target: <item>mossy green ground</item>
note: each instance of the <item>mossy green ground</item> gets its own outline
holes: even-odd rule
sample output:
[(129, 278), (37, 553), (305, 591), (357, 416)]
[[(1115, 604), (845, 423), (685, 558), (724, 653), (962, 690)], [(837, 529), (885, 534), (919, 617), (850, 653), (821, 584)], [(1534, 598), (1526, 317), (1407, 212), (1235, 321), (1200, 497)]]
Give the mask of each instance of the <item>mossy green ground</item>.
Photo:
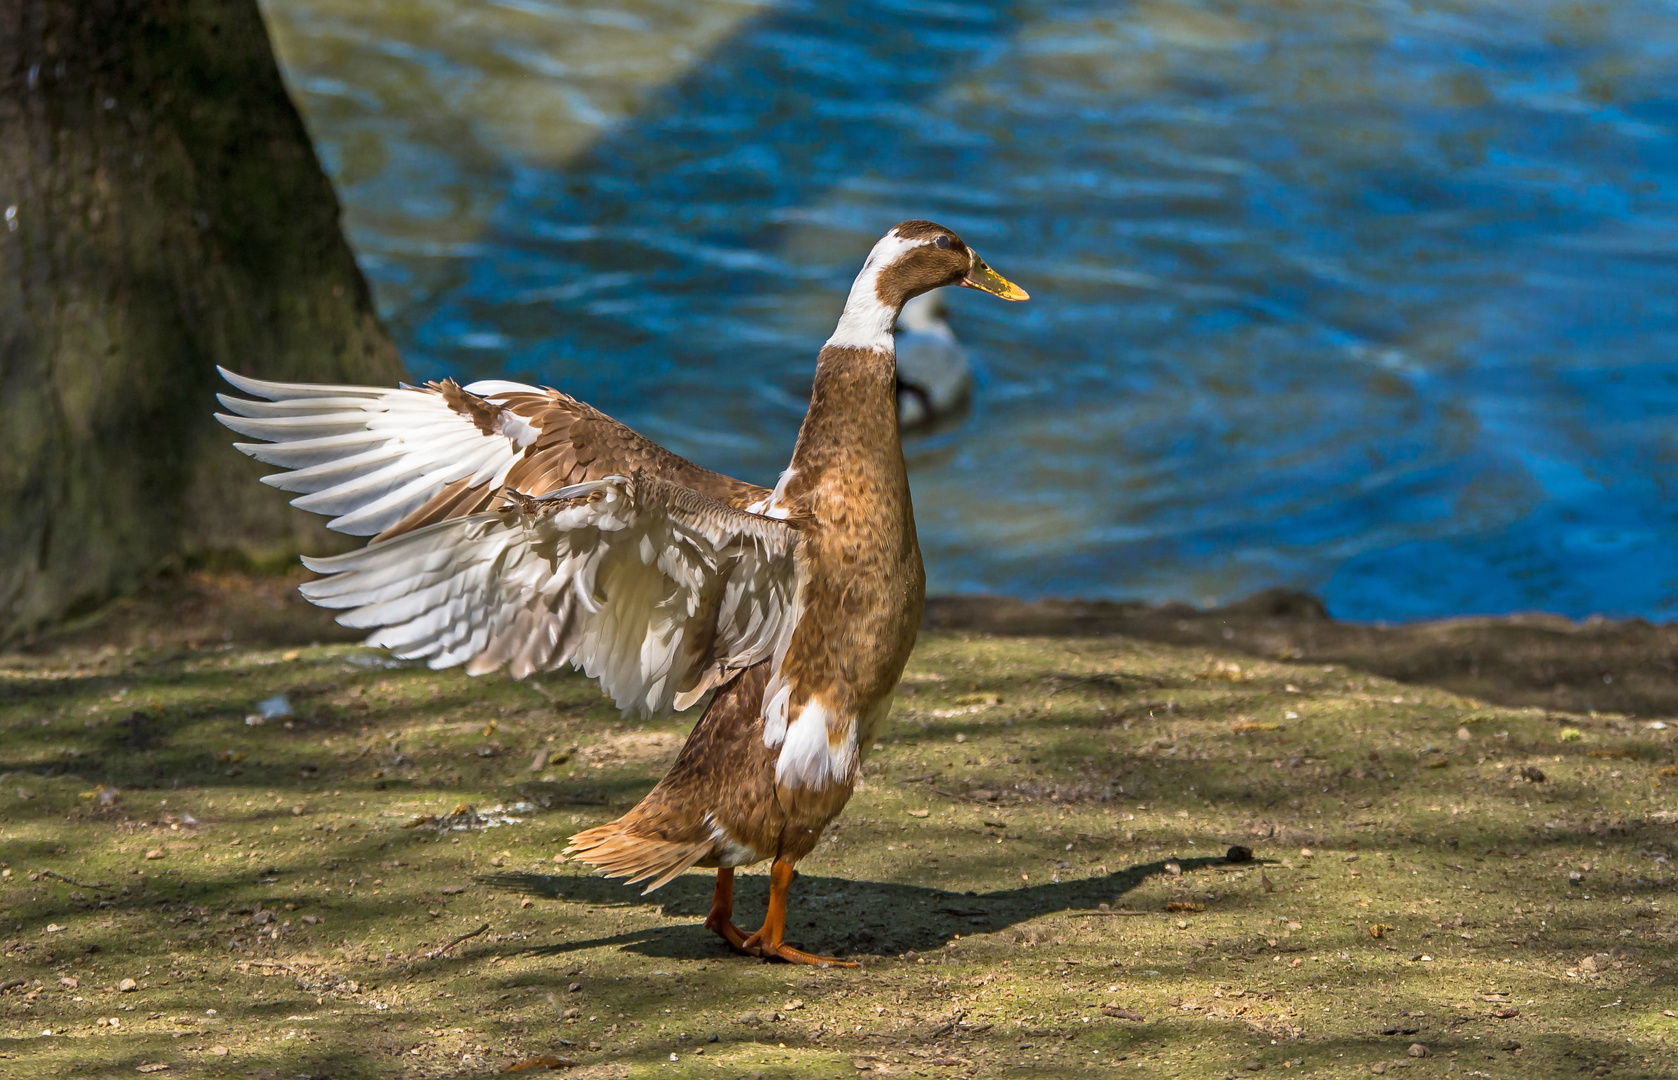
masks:
[[(696, 870), (649, 897), (555, 859), (569, 834), (629, 808), (671, 760), (694, 714), (654, 723), (624, 722), (588, 681), (569, 673), (523, 683), (394, 665), (381, 653), (332, 640), (316, 616), (274, 598), (257, 644), (194, 638), (194, 613), (160, 626), (99, 630), (0, 660), (0, 938), (0, 1073), (7, 1076), (378, 1077), (482, 1075), (537, 1054), (572, 1060), (581, 1076), (1116, 1075), (1386, 1074), (1399, 1076), (1674, 1075), (1678, 1028), (1673, 929), (1674, 731), (1638, 718), (1503, 708), (1329, 664), (1266, 661), (1116, 636), (1040, 638), (924, 633), (864, 784), (794, 884), (791, 938), (860, 960), (860, 970), (805, 970), (732, 956), (701, 925), (712, 877)], [(742, 877), (738, 922), (756, 925), (766, 879)], [(490, 828), (412, 824), (467, 804)], [(285, 695), (296, 719), (246, 724), (270, 695)], [(426, 953), (487, 923), (488, 930), (431, 959)], [(1229, 845), (1250, 845), (1257, 862), (1227, 864)]]

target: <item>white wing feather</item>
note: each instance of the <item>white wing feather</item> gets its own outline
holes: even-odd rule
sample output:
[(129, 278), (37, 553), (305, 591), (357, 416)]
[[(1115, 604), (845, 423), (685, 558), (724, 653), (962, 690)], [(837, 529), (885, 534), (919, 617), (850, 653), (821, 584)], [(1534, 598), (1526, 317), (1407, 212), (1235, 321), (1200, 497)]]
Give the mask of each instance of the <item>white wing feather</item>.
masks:
[(731, 672), (770, 657), (790, 632), (799, 577), (796, 531), (782, 522), (731, 508), (679, 485), (644, 474), (579, 484), (541, 497), (510, 495), (511, 505), (499, 511), (439, 522), (341, 556), (303, 561), (326, 578), (303, 585), (303, 594), (321, 606), (348, 610), (339, 622), (376, 631), (366, 640), (406, 658), (425, 658), (435, 668), (465, 664), (474, 675), (509, 665), (515, 678), (570, 662), (597, 679), (621, 709), (653, 714), (688, 705)]
[[(541, 434), (537, 428), (504, 409), (502, 432), (488, 435), (469, 418), (453, 410), (437, 392), (420, 388), (380, 388), (278, 383), (244, 377), (222, 369), (222, 376), (238, 390), (263, 400), (217, 395), (229, 413), (217, 413), (217, 420), (234, 431), (265, 442), (234, 444), (239, 450), (259, 460), (290, 470), (261, 478), (265, 484), (300, 494), (292, 506), (333, 517), (328, 527), (353, 535), (375, 535), (403, 520), (448, 484), (470, 477), (473, 485), (500, 485), (525, 448)], [(541, 392), (524, 384), (496, 381), (466, 388), (486, 395)]]

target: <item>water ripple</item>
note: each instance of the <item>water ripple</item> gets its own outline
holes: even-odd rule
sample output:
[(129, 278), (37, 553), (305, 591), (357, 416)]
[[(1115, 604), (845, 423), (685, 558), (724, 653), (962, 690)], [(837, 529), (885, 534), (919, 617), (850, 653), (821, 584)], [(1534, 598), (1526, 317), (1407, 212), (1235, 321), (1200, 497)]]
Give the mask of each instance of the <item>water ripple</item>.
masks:
[(979, 399), (963, 424), (908, 446), (932, 588), (1210, 600), (1282, 583), (1322, 592), (1336, 615), (1389, 619), (1529, 608), (1669, 617), (1678, 612), (1678, 428), (1677, 184), (1678, 15), (1668, 5), (1456, 0), (1434, 3), (1027, 0), (1007, 5), (916, 0), (759, 4), (727, 0), (269, 0), (266, 6), (289, 78), (346, 204), (346, 218), (385, 315), (417, 376), (508, 374), (560, 384), (709, 465), (766, 483), (790, 452), (813, 359), (873, 238), (896, 219), (931, 216), (956, 228), (1034, 294), (1029, 306), (954, 296), (952, 319), (978, 365)]

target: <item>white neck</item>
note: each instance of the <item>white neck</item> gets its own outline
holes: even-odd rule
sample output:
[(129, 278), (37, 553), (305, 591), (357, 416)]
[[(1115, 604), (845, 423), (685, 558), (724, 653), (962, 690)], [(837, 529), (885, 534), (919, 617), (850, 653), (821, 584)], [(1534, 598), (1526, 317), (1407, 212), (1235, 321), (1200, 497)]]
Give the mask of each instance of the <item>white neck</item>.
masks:
[(893, 344), (892, 329), (899, 311), (881, 301), (876, 287), (879, 274), (906, 252), (920, 245), (925, 241), (900, 239), (894, 229), (875, 245), (851, 288), (847, 302), (833, 335), (827, 341), (826, 346), (849, 348), (891, 350)]

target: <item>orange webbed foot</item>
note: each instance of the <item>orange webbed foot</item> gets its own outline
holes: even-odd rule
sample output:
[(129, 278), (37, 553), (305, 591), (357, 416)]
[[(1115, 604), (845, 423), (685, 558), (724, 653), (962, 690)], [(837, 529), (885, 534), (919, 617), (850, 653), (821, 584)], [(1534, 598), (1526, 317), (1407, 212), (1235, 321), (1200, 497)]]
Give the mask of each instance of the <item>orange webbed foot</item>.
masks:
[(747, 937), (746, 933), (726, 918), (720, 920), (713, 917), (707, 919), (704, 925), (707, 929), (721, 937), (734, 950), (750, 955), (758, 955), (751, 950), (746, 948)]
[(771, 868), (771, 883), (768, 909), (763, 927), (748, 937), (731, 923), (733, 869), (720, 869), (711, 911), (705, 923), (706, 927), (721, 936), (736, 950), (765, 960), (820, 967), (859, 967), (856, 962), (809, 953), (783, 943), (786, 915), (787, 892), (795, 874), (791, 864), (777, 858)]
[(844, 960), (840, 958), (809, 953), (784, 943), (773, 944), (761, 929), (738, 946), (741, 951), (772, 962), (776, 961), (809, 966), (855, 968), (859, 966), (856, 962)]
[(732, 949), (752, 955), (757, 955), (744, 947), (748, 937), (744, 931), (732, 923), (734, 869), (722, 868), (718, 870), (712, 905), (704, 924), (707, 929), (723, 938)]

